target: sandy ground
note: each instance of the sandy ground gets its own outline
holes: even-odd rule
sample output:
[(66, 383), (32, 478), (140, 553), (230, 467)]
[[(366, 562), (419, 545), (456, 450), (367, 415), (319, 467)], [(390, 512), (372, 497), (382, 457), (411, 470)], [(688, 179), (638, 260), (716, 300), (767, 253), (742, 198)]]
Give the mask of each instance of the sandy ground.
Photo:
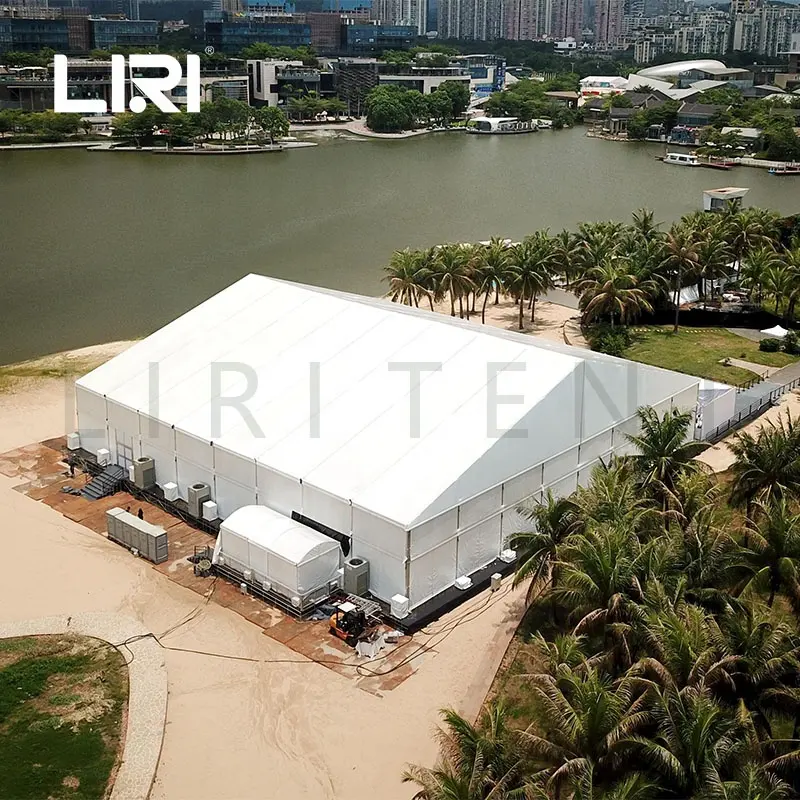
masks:
[[(537, 301), (535, 311), (535, 321), (531, 325), (530, 312), (526, 307), (524, 318), (524, 332), (564, 344), (563, 325), (579, 313), (573, 309), (547, 301)], [(519, 308), (513, 300), (503, 297), (498, 305), (494, 305), (494, 299), (490, 298), (486, 306), (485, 323), (492, 326), (519, 332)], [(450, 302), (447, 298), (444, 302), (435, 304), (435, 311), (450, 315)], [(470, 313), (470, 320), (481, 325), (481, 300), (479, 299), (475, 313)], [(420, 307), (429, 309), (427, 302), (423, 300)], [(460, 313), (456, 304), (456, 316)]]
[[(755, 434), (763, 427), (771, 422), (776, 422), (780, 416), (785, 419), (788, 411), (794, 420), (800, 418), (800, 395), (796, 392), (790, 392), (782, 396), (778, 405), (771, 407), (761, 416), (737, 431)], [(715, 472), (723, 472), (731, 467), (735, 459), (726, 442), (731, 440), (735, 435), (735, 433), (709, 448), (696, 458), (706, 464)]]
[[(442, 632), (449, 619), (453, 630), (425, 655), (418, 673), (382, 698), (356, 688), (354, 681), (304, 660), (231, 611), (213, 603), (205, 604), (196, 594), (173, 583), (120, 548), (48, 508), (12, 490), (12, 480), (0, 476), (0, 504), (6, 523), (0, 531), (5, 567), (0, 587), (0, 621), (82, 611), (108, 611), (128, 615), (160, 634), (201, 606), (201, 614), (166, 638), (169, 645), (255, 659), (251, 662), (169, 650), (166, 655), (170, 692), (164, 745), (152, 797), (156, 800), (284, 800), (297, 798), (408, 799), (414, 790), (399, 779), (406, 762), (432, 763), (437, 752), (431, 736), (441, 706), (452, 706), (469, 715), (477, 712), (504, 651), (504, 641), (519, 620), (521, 592), (479, 596), (431, 627)], [(0, 395), (0, 451), (63, 434), (68, 428), (67, 380), (26, 381)], [(480, 615), (455, 625), (468, 608), (482, 608)], [(125, 346), (120, 344), (93, 356), (104, 357)]]

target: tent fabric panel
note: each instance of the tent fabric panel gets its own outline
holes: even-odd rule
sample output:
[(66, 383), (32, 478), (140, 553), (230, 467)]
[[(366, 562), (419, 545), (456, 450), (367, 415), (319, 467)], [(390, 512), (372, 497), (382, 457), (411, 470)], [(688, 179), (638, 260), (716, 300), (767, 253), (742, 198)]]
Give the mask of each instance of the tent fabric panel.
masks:
[(562, 453), (546, 462), (544, 466), (544, 482), (546, 486), (558, 480), (566, 474), (574, 472), (578, 466), (578, 446), (570, 448), (567, 452)]
[(298, 583), (298, 589), (302, 594), (326, 586), (337, 579), (337, 573), (342, 561), (342, 552), (339, 543), (332, 540), (317, 545), (297, 567)]
[(672, 396), (672, 406), (682, 412), (693, 412), (698, 404), (699, 391), (698, 387), (690, 387)]
[[(535, 526), (532, 522), (528, 520), (516, 509), (512, 508), (504, 511), (502, 515), (501, 528), (501, 539), (503, 548), (509, 546), (509, 537), (517, 533), (532, 530)], [(542, 500), (541, 494), (537, 494), (532, 498), (530, 503), (532, 507)]]
[(138, 433), (134, 434), (125, 429), (119, 429), (109, 425), (108, 434), (108, 448), (110, 453), (111, 463), (119, 465), (129, 465), (133, 459), (139, 457), (140, 453), (140, 446)]
[(412, 558), (416, 557), (446, 541), (451, 539), (456, 535), (458, 524), (458, 509), (454, 508), (412, 529), (411, 534), (411, 545), (410, 550)]
[(501, 549), (501, 516), (499, 513), (493, 517), (481, 522), (469, 529), (459, 533), (457, 551), (457, 575), (468, 575), (492, 562), (499, 556)]
[(176, 429), (175, 434), (175, 446), (177, 458), (182, 458), (192, 462), (208, 470), (212, 470), (214, 465), (213, 451), (213, 447), (211, 443), (200, 439)]
[(598, 458), (604, 456), (609, 453), (612, 448), (612, 430), (608, 430), (589, 439), (585, 440), (580, 444), (579, 457), (579, 464), (584, 465), (594, 462)]
[(81, 447), (91, 453), (108, 446), (107, 418), (106, 399), (102, 396), (82, 386), (76, 385), (76, 409), (78, 429), (81, 437)]
[(468, 528), (498, 512), (501, 508), (503, 491), (501, 485), (496, 487), (460, 505), (459, 512), (459, 530)]
[(358, 556), (369, 561), (370, 577), (369, 592), (379, 599), (388, 603), (395, 594), (406, 595), (406, 585), (405, 560), (392, 557), (366, 543), (354, 538), (350, 556)]
[(281, 555), (271, 550), (268, 553), (268, 574), (270, 582), (274, 584), (278, 584), (282, 589), (282, 593), (292, 595), (298, 595), (302, 594), (298, 585), (298, 568), (297, 564), (282, 557)]
[(156, 419), (140, 412), (139, 415), (139, 427), (141, 439), (143, 455), (147, 456), (149, 447), (153, 447), (161, 451), (175, 452), (175, 430), (171, 427)]
[(412, 559), (409, 569), (410, 584), (409, 593), (410, 607), (414, 608), (435, 596), (445, 589), (453, 585), (456, 578), (457, 558), (457, 540), (453, 539), (422, 555)]
[(375, 515), (357, 506), (352, 506), (352, 521), (353, 537), (377, 547), (383, 552), (403, 560), (406, 556), (407, 540), (407, 531), (401, 527)]
[(511, 507), (525, 500), (541, 489), (542, 485), (543, 465), (537, 465), (531, 469), (507, 481), (503, 485), (503, 501), (506, 508)]
[(119, 431), (125, 432), (129, 436), (135, 436), (138, 440), (139, 432), (139, 416), (137, 411), (126, 407), (114, 401), (109, 401), (107, 407), (107, 416), (109, 426), (115, 428)]
[(293, 510), (301, 513), (302, 505), (302, 486), (299, 480), (281, 474), (262, 464), (257, 464), (257, 488), (258, 502), (290, 517)]
[(241, 485), (251, 487), (255, 490), (257, 483), (257, 469), (255, 460), (220, 447), (215, 444), (213, 449), (214, 461), (214, 470), (217, 476), (222, 476)]
[(573, 473), (558, 480), (551, 484), (547, 487), (552, 493), (554, 497), (567, 497), (573, 493), (577, 487), (577, 473)]
[(215, 474), (214, 479), (213, 497), (218, 506), (219, 518), (224, 519), (237, 510), (242, 507), (256, 504), (257, 500), (255, 486), (245, 486), (220, 474)]
[(303, 515), (323, 524), (341, 533), (349, 535), (352, 530), (352, 519), (350, 503), (342, 499), (320, 489), (316, 486), (304, 482), (302, 486), (302, 511)]
[[(176, 480), (178, 487), (179, 496), (184, 500), (188, 500), (188, 488), (195, 483), (205, 483), (212, 487), (214, 486), (214, 476), (212, 470), (176, 455)], [(213, 501), (215, 497), (209, 498)]]

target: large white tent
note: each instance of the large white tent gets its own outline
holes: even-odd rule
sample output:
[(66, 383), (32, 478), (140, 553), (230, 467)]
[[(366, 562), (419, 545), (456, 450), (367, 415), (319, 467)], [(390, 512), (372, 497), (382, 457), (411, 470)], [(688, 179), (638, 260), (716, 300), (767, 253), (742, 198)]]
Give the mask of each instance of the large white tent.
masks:
[(194, 482), (208, 483), (223, 520), (243, 506), (264, 505), (289, 517), (294, 513), (351, 538), (352, 553), (370, 561), (370, 591), (387, 602), (394, 594), (406, 595), (413, 609), (497, 558), (508, 535), (520, 525), (515, 508), (523, 500), (540, 498), (547, 489), (564, 496), (585, 482), (598, 460), (629, 449), (626, 434), (637, 431), (637, 407), (696, 409), (698, 390), (696, 378), (383, 301), (249, 275), (77, 381), (77, 417), (82, 448), (109, 450), (112, 462), (126, 467), (135, 457), (153, 457), (158, 485), (175, 482), (183, 499)]

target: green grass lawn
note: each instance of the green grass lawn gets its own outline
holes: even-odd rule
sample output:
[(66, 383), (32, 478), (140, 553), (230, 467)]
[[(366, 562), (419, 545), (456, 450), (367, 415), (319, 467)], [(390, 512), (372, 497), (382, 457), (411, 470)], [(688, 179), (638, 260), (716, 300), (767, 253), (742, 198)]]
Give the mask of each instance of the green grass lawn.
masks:
[(0, 640), (0, 798), (19, 800), (101, 800), (106, 796), (110, 778), (118, 761), (123, 719), (128, 694), (127, 669), (120, 654), (110, 646), (93, 639), (73, 635), (33, 637)]
[(631, 360), (739, 386), (753, 379), (756, 373), (745, 369), (720, 363), (723, 358), (735, 358), (766, 366), (781, 367), (797, 361), (797, 357), (781, 353), (760, 352), (757, 342), (751, 341), (721, 328), (683, 328), (673, 335), (671, 327), (640, 327), (631, 328), (635, 340), (623, 355)]

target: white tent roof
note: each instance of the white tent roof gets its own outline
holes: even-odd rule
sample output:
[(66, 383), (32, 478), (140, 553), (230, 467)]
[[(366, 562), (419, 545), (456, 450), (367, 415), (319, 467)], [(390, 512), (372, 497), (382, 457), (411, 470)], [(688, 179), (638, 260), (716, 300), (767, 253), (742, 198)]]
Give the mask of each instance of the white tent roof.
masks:
[(304, 563), (321, 551), (336, 550), (340, 545), (330, 538), (265, 506), (252, 505), (240, 508), (227, 517), (220, 527), (223, 535), (227, 532), (234, 534), (242, 539), (252, 542), (292, 564), (299, 565)]
[[(150, 416), (209, 447), (209, 442), (299, 481), (305, 482), (403, 526), (428, 518), (546, 460), (634, 415), (638, 405), (654, 405), (699, 384), (696, 378), (380, 300), (249, 275), (77, 381), (79, 387), (107, 397), (109, 402)], [(419, 435), (412, 435), (409, 364), (438, 364), (438, 370), (420, 373)], [(498, 435), (488, 429), (488, 394), (493, 385), (503, 398), (496, 406), (497, 429), (521, 428), (512, 435)], [(219, 398), (246, 394), (247, 420), (237, 408), (219, 406)], [(313, 374), (319, 375), (318, 401), (311, 400)], [(488, 375), (511, 365), (516, 371), (506, 370), (494, 382)]]
[(783, 338), (789, 331), (781, 326), (777, 324), (776, 326), (760, 331), (763, 334), (773, 337), (779, 338)]

